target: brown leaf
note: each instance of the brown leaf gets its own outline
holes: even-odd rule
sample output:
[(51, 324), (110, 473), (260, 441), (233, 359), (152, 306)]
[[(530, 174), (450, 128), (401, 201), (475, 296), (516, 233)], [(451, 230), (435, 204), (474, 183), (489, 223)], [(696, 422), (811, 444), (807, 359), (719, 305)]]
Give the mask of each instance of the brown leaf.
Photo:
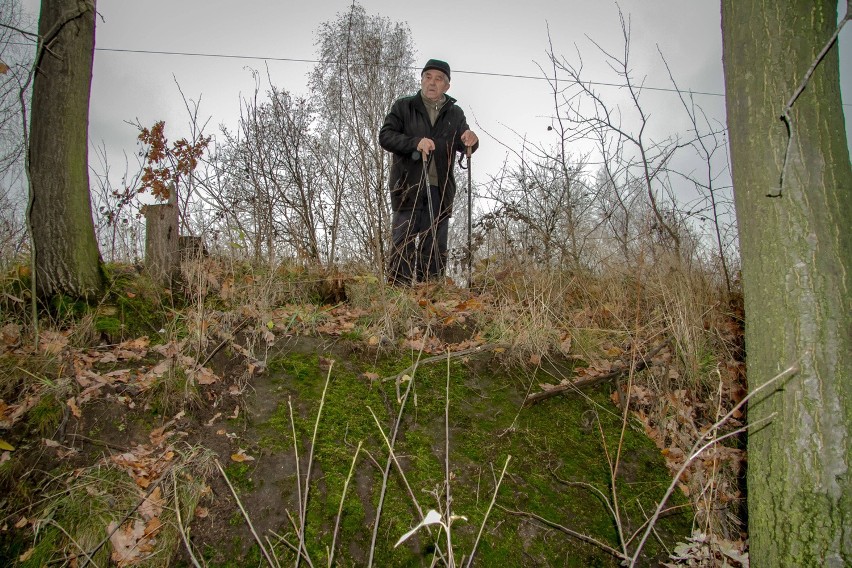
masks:
[(607, 348), (604, 352), (607, 355), (611, 357), (617, 357), (623, 354), (623, 350), (616, 346), (615, 346)]
[(35, 551), (35, 547), (32, 547), (18, 557), (20, 562), (25, 562), (31, 558)]
[(162, 522), (160, 521), (159, 517), (154, 517), (147, 521), (145, 526), (143, 538), (149, 539), (157, 534), (162, 526)]
[(154, 376), (159, 377), (165, 374), (172, 367), (173, 361), (172, 359), (164, 359), (157, 364), (151, 371)]
[(5, 75), (10, 69), (10, 67), (5, 63), (1, 60), (0, 61), (0, 74), (4, 74)]
[(162, 513), (165, 502), (162, 496), (161, 486), (157, 486), (146, 498), (139, 507), (139, 514), (147, 521), (159, 517)]
[(41, 350), (48, 354), (55, 355), (60, 353), (68, 344), (68, 338), (61, 333), (49, 330), (41, 331), (39, 345)]
[(542, 356), (539, 354), (532, 354), (530, 357), (529, 361), (532, 365), (536, 365), (537, 366), (541, 365), (542, 360)]
[(111, 533), (110, 540), (113, 547), (113, 551), (111, 557), (120, 567), (126, 566), (136, 562), (141, 558), (142, 552), (139, 548), (138, 544), (145, 534), (145, 524), (142, 520), (138, 519), (131, 524), (127, 523), (116, 530), (117, 526), (114, 520), (108, 525), (107, 532)]
[(72, 413), (75, 417), (79, 419), (82, 417), (82, 413), (80, 409), (77, 404), (75, 397), (70, 397), (66, 402)]
[(5, 345), (11, 347), (17, 346), (21, 340), (21, 333), (20, 326), (13, 323), (9, 323), (0, 328), (0, 340)]
[(208, 517), (209, 513), (209, 509), (205, 507), (197, 506), (195, 509), (194, 513), (195, 517), (200, 518), (204, 518)]
[(219, 379), (214, 372), (205, 367), (198, 367), (197, 369), (187, 370), (187, 374), (194, 377), (198, 384), (203, 385), (208, 385), (216, 383)]
[(247, 461), (254, 461), (255, 458), (249, 455), (247, 455), (243, 449), (239, 449), (237, 453), (231, 455), (231, 460), (240, 463)]

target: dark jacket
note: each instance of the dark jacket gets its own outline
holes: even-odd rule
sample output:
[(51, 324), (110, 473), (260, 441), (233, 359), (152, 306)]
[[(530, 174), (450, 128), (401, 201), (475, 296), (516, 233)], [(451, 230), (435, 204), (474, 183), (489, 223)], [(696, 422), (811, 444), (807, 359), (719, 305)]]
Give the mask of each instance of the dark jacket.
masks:
[(389, 182), (392, 210), (412, 209), (416, 204), (419, 184), (423, 175), (423, 164), (416, 147), (423, 137), (432, 139), (436, 147), (430, 158), (435, 161), (439, 184), (443, 190), (442, 215), (450, 215), (456, 191), (456, 185), (453, 173), (453, 161), (456, 152), (462, 153), (466, 151), (460, 136), (469, 128), (463, 111), (456, 104), (456, 100), (446, 95), (447, 100), (441, 109), (434, 126), (431, 124), (420, 93), (401, 98), (394, 103), (381, 128), (379, 135), (380, 145), (392, 154)]

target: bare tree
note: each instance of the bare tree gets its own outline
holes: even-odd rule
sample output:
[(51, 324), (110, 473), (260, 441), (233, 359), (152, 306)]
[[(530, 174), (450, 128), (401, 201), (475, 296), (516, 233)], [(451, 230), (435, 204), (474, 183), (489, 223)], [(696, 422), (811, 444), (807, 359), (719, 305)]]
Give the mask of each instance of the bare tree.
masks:
[(26, 201), (24, 166), (23, 106), (29, 99), (29, 78), (36, 45), (37, 35), (24, 31), (35, 26), (27, 20), (18, 0), (7, 0), (0, 5), (0, 265), (13, 261), (25, 245), (26, 235), (24, 216)]
[[(584, 78), (582, 60), (576, 65), (555, 55), (551, 46), (549, 55), (554, 71), (567, 73), (570, 83), (569, 88), (560, 91), (561, 100), (558, 107), (559, 122), (565, 124), (564, 137), (569, 142), (595, 142), (604, 162), (617, 159), (618, 163), (605, 169), (613, 187), (634, 188), (634, 183), (614, 184), (616, 173), (641, 181), (655, 219), (655, 228), (664, 233), (674, 249), (680, 252), (681, 238), (673, 223), (677, 210), (675, 206), (663, 206), (660, 201), (667, 193), (663, 176), (674, 154), (690, 143), (671, 138), (656, 141), (651, 139), (647, 131), (651, 122), (641, 103), (642, 83), (637, 84), (632, 73), (630, 57), (630, 23), (619, 10), (624, 50), (618, 55), (611, 53), (592, 40), (613, 71), (623, 83), (631, 102), (636, 127), (632, 128), (626, 125), (623, 110), (608, 103)], [(585, 104), (591, 104), (591, 111), (586, 110)], [(663, 213), (670, 210), (669, 216)]]
[(416, 90), (417, 85), (411, 72), (413, 65), (413, 47), (409, 27), (382, 17), (368, 15), (362, 6), (354, 2), (347, 12), (338, 15), (334, 21), (325, 23), (318, 32), (319, 63), (311, 74), (310, 85), (318, 104), (318, 134), (326, 161), (322, 171), (325, 185), (341, 199), (329, 202), (335, 209), (331, 217), (338, 219), (347, 232), (341, 241), (332, 243), (331, 256), (336, 259), (340, 245), (346, 243), (348, 250), (342, 251), (345, 258), (361, 256), (381, 271), (385, 263), (385, 244), (389, 229), (389, 208), (386, 184), (386, 154), (378, 144), (378, 131), (385, 115), (396, 98)]
[[(265, 246), (267, 261), (274, 262), (279, 239), (296, 256), (316, 265), (323, 261), (323, 240), (320, 223), (323, 203), (318, 171), (312, 147), (314, 143), (312, 130), (315, 114), (308, 99), (295, 97), (270, 85), (266, 101), (261, 101), (258, 86), (252, 99), (243, 100), (237, 135), (225, 132), (226, 149), (223, 155), (223, 166), (228, 173), (224, 194), (229, 212), (244, 229), (253, 235), (255, 258), (260, 261), (261, 251)], [(247, 219), (239, 221), (240, 212)]]

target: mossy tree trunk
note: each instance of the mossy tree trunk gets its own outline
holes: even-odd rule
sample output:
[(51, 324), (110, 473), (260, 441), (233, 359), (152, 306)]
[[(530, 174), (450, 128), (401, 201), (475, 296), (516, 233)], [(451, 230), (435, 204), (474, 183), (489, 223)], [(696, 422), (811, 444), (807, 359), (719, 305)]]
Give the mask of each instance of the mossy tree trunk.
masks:
[(32, 198), (30, 213), (38, 289), (40, 295), (66, 294), (75, 297), (93, 297), (102, 290), (103, 278), (91, 210), (88, 171), (88, 115), (95, 32), (95, 0), (42, 0), (38, 33), (44, 46), (38, 53), (37, 70), (33, 85), (29, 162)]
[(795, 363), (798, 371), (760, 399), (750, 401), (749, 422), (770, 421), (749, 431), (748, 508), (752, 566), (852, 566), (852, 450), (852, 207), (852, 179), (839, 86), (838, 50), (836, 43), (823, 58), (790, 112), (791, 151), (784, 167), (789, 132), (779, 117), (837, 27), (837, 0), (722, 0), (722, 23), (728, 123), (741, 254), (746, 313), (747, 372), (751, 391)]

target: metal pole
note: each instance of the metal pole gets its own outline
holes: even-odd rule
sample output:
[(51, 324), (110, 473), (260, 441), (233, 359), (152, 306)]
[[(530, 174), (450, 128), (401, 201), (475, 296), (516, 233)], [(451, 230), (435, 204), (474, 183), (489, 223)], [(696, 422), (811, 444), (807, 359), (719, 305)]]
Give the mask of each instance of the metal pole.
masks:
[[(432, 245), (429, 252), (428, 261), (430, 266), (433, 258), (438, 250), (437, 233), (431, 188), (429, 184), (428, 167), (428, 155), (424, 152), (422, 153), (423, 167), (423, 178), (422, 182), (427, 194), (427, 206), (429, 210), (430, 230), (432, 234)], [(425, 271), (428, 281), (428, 271), (429, 267), (428, 264)], [(440, 261), (438, 257), (436, 264)]]
[(470, 289), (472, 281), (472, 199), (471, 164), (472, 149), (471, 146), (467, 146), (467, 171), (468, 191), (467, 224), (467, 285)]

